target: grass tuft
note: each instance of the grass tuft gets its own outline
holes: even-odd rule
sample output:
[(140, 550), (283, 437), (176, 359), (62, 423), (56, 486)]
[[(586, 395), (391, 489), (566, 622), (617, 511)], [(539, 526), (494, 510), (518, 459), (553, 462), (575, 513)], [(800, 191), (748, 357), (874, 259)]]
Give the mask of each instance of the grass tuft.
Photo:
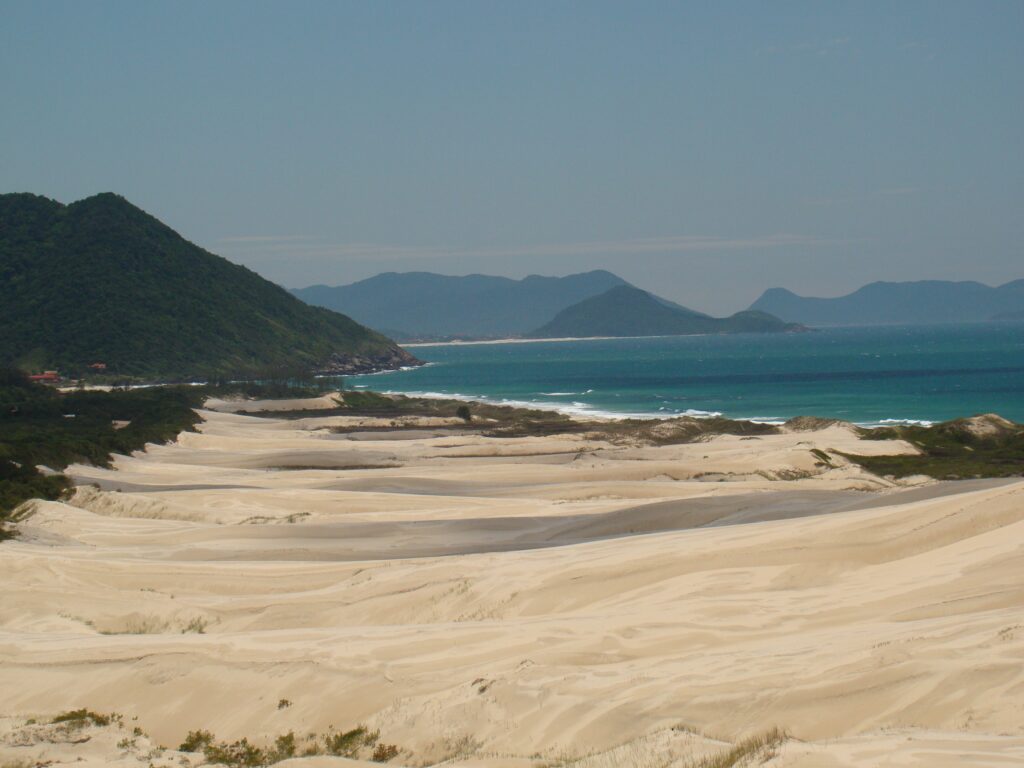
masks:
[[(371, 731), (363, 725), (347, 731), (327, 734), (321, 738), (314, 733), (309, 734), (301, 739), (291, 731), (277, 737), (271, 746), (262, 748), (244, 738), (232, 742), (218, 741), (212, 732), (205, 730), (190, 731), (179, 747), (179, 752), (202, 753), (207, 763), (228, 766), (232, 768), (253, 768), (267, 766), (298, 756), (328, 755), (354, 759), (366, 755), (368, 750), (376, 746), (370, 759), (379, 762), (387, 762), (399, 754), (399, 748), (394, 745), (378, 743), (379, 732)], [(281, 699), (278, 708), (283, 710), (292, 704), (287, 699)]]
[(705, 757), (692, 764), (691, 768), (738, 768), (745, 765), (751, 765), (754, 760), (759, 764), (766, 762), (776, 756), (783, 743), (790, 738), (788, 733), (784, 730), (775, 727), (765, 732), (749, 737), (740, 741), (725, 751), (716, 755)]
[(346, 732), (331, 734), (324, 737), (325, 748), (328, 754), (343, 757), (354, 758), (360, 748), (373, 746), (379, 738), (379, 731), (369, 731), (365, 726), (358, 726)]

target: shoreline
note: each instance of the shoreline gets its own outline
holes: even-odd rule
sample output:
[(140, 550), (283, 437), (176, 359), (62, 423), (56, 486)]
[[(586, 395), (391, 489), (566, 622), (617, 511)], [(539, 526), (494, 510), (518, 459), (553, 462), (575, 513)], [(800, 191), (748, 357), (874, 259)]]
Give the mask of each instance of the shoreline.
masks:
[[(581, 420), (591, 419), (600, 421), (651, 420), (665, 421), (678, 418), (727, 418), (732, 420), (779, 426), (792, 419), (807, 417), (844, 421), (861, 428), (872, 429), (894, 426), (931, 426), (945, 420), (937, 419), (887, 418), (871, 421), (854, 421), (840, 417), (799, 414), (788, 416), (734, 416), (721, 411), (706, 411), (695, 409), (675, 413), (619, 412), (605, 410), (579, 402), (567, 404), (548, 402), (429, 391), (380, 389), (380, 394), (443, 400), (448, 399), (471, 403), (476, 402), (492, 406), (532, 409), (557, 413)], [(210, 385), (204, 381), (162, 382), (128, 384), (124, 388), (130, 390), (177, 386), (200, 387)], [(436, 365), (432, 362), (425, 362), (421, 365), (344, 376), (349, 380), (419, 369)], [(119, 387), (109, 384), (87, 384), (80, 386), (57, 386), (56, 390), (63, 393), (78, 391), (110, 391)], [(367, 385), (356, 385), (350, 388), (356, 391), (378, 391)], [(335, 378), (335, 375), (323, 374), (314, 378)], [(965, 418), (974, 414), (964, 414), (955, 418)], [(241, 381), (232, 383), (249, 383)]]
[(596, 341), (604, 340), (655, 339), (667, 338), (707, 336), (712, 334), (674, 334), (672, 335), (619, 336), (569, 337), (541, 338), (511, 338), (476, 340), (457, 340), (438, 342), (411, 342), (407, 343), (397, 342), (400, 347), (407, 348), (446, 346), (498, 345), (524, 343), (565, 342)]
[[(619, 421), (635, 420), (652, 421), (658, 420), (665, 421), (681, 418), (707, 419), (720, 418), (753, 423), (780, 426), (793, 419), (806, 418), (826, 419), (844, 422), (860, 428), (873, 429), (897, 426), (933, 426), (943, 420), (885, 418), (873, 421), (853, 421), (839, 417), (799, 414), (788, 416), (761, 417), (736, 416), (720, 411), (706, 411), (695, 409), (674, 413), (622, 412), (607, 411), (578, 402), (567, 404), (505, 398), (491, 398), (486, 396), (414, 390), (405, 391), (381, 389), (379, 394), (438, 400), (455, 400), (468, 403), (479, 403), (491, 406), (530, 409), (562, 414), (578, 420)], [(352, 387), (356, 391), (376, 391), (366, 385)], [(977, 414), (966, 414), (957, 418), (966, 418)]]

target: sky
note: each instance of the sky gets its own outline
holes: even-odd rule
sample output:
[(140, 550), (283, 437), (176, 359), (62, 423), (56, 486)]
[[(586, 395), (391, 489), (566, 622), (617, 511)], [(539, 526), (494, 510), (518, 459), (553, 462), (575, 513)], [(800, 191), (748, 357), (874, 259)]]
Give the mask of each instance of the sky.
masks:
[(1024, 2), (713, 2), (398, 2), (72, 2), (0, 0), (0, 192), (35, 192), (67, 203), (102, 191), (116, 191), (200, 245), (287, 287), (347, 284), (385, 271), (559, 275), (600, 268), (697, 310), (723, 314), (746, 308), (764, 289), (781, 285), (804, 295), (836, 296), (875, 280), (948, 279), (998, 284), (1024, 275)]

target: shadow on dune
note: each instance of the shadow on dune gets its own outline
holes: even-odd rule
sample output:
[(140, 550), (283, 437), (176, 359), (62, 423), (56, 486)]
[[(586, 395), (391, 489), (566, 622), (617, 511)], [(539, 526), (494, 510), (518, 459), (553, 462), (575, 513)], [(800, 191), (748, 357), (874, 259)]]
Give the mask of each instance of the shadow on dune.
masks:
[[(737, 525), (838, 513), (913, 502), (1001, 485), (1009, 481), (982, 480), (941, 483), (891, 494), (871, 495), (856, 491), (799, 491), (740, 494), (655, 502), (604, 513), (555, 517), (533, 516), (405, 521), (401, 522), (315, 523), (293, 525), (214, 526), (189, 533), (189, 548), (177, 554), (191, 560), (362, 560), (401, 559), (524, 550), (576, 544), (591, 541), (716, 526)], [(448, 483), (439, 483), (435, 493), (449, 492)], [(181, 533), (174, 534), (181, 544)]]

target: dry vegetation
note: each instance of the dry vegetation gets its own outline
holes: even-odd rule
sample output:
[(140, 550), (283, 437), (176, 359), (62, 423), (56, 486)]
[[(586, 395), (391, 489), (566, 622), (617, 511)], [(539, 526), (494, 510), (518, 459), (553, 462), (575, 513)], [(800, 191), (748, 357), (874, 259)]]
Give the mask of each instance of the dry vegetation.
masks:
[(759, 765), (777, 756), (781, 746), (789, 737), (787, 732), (778, 728), (773, 728), (765, 732), (743, 739), (721, 753), (700, 759), (686, 768), (736, 768), (749, 765)]

